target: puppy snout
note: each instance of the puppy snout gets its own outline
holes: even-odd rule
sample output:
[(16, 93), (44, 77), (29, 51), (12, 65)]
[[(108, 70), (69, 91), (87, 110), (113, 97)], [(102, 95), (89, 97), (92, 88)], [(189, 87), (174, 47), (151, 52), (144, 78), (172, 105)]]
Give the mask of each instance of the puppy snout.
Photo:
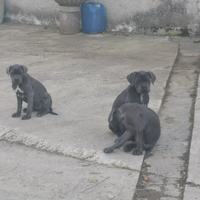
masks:
[(141, 84), (140, 91), (141, 93), (145, 93), (143, 92), (148, 93), (149, 92), (149, 88), (147, 84)]
[(148, 91), (148, 86), (145, 84), (144, 84), (141, 86), (142, 90), (143, 91)]
[(147, 89), (147, 85), (142, 85), (142, 89)]
[(19, 81), (19, 77), (14, 77), (14, 81), (17, 82)]

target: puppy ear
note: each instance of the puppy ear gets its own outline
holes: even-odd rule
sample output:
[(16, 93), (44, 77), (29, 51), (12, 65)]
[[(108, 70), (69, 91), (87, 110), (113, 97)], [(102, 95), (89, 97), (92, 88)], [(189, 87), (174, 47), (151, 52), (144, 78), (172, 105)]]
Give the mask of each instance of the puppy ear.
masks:
[(25, 74), (26, 72), (27, 74), (28, 68), (22, 65), (21, 66), (23, 70)]
[(111, 116), (109, 121), (111, 122), (115, 116), (117, 112), (118, 109), (117, 108), (115, 109), (111, 112)]
[(156, 77), (154, 73), (149, 71), (150, 72), (147, 72), (149, 75), (151, 79), (152, 84), (154, 84), (154, 82), (156, 79)]
[(127, 76), (127, 79), (132, 86), (134, 86), (134, 83), (137, 72), (134, 72), (130, 74)]
[(9, 66), (6, 70), (6, 72), (9, 76), (10, 74), (10, 70), (12, 66)]

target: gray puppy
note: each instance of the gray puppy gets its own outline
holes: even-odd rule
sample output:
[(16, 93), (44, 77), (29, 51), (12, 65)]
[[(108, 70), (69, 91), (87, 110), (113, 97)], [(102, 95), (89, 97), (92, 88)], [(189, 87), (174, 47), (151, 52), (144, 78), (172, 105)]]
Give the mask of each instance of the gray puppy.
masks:
[(50, 95), (47, 91), (45, 87), (38, 81), (32, 77), (27, 73), (28, 70), (26, 66), (16, 64), (7, 68), (6, 73), (11, 76), (12, 87), (15, 92), (16, 92), (17, 102), (17, 109), (16, 113), (13, 114), (12, 117), (19, 117), (21, 113), (22, 105), (23, 100), (25, 102), (29, 104), (26, 109), (23, 110), (27, 113), (22, 117), (22, 120), (30, 119), (33, 110), (39, 111), (37, 114), (38, 117), (41, 117), (46, 114), (49, 113), (56, 115), (58, 113), (54, 113), (52, 109), (52, 100)]
[(122, 104), (127, 103), (138, 103), (147, 106), (149, 102), (149, 95), (151, 82), (153, 85), (156, 78), (156, 77), (154, 73), (153, 72), (137, 71), (139, 72), (134, 72), (128, 75), (127, 78), (130, 84), (122, 93), (120, 93), (114, 101), (111, 111), (108, 118), (108, 122), (110, 122), (111, 115), (114, 109), (119, 108)]
[(117, 109), (114, 109), (111, 115), (110, 124), (112, 128), (113, 133), (115, 133), (119, 138), (115, 141), (114, 145), (104, 149), (104, 153), (111, 153), (114, 149), (119, 148), (128, 141), (132, 141), (133, 142), (124, 146), (124, 151), (128, 152), (134, 149), (132, 153), (134, 155), (138, 155), (142, 154), (143, 150), (149, 151), (154, 147), (160, 136), (161, 129), (160, 126), (160, 122), (158, 116), (154, 111), (149, 108), (144, 106), (137, 103), (126, 103)]

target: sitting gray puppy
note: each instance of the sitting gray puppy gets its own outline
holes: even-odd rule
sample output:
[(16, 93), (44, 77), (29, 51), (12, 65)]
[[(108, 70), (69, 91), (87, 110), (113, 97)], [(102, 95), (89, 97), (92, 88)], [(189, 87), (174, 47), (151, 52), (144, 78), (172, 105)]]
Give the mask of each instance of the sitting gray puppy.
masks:
[(112, 107), (111, 111), (108, 118), (108, 122), (110, 123), (111, 116), (113, 111), (114, 110), (120, 107), (122, 104), (127, 103), (138, 103), (147, 106), (149, 102), (149, 95), (151, 82), (153, 85), (156, 78), (156, 77), (154, 73), (153, 72), (137, 71), (139, 72), (134, 72), (128, 75), (127, 78), (130, 84), (123, 92), (118, 95), (113, 104)]
[(33, 110), (39, 111), (37, 114), (38, 117), (41, 117), (46, 114), (49, 113), (56, 115), (58, 113), (54, 113), (52, 109), (52, 100), (50, 95), (47, 91), (45, 87), (38, 81), (32, 77), (27, 73), (28, 69), (24, 66), (15, 64), (7, 68), (6, 73), (11, 76), (12, 87), (15, 92), (16, 92), (17, 102), (17, 112), (12, 115), (12, 117), (19, 117), (21, 113), (22, 105), (23, 100), (24, 102), (28, 103), (28, 105), (26, 109), (23, 111), (27, 113), (22, 117), (22, 120), (30, 119)]
[(119, 138), (115, 141), (114, 145), (104, 149), (104, 153), (111, 153), (114, 149), (119, 148), (128, 141), (132, 141), (133, 142), (124, 146), (124, 149), (127, 153), (133, 149), (132, 155), (138, 155), (142, 154), (143, 150), (149, 151), (154, 147), (160, 136), (161, 129), (160, 126), (160, 122), (158, 116), (154, 111), (149, 108), (144, 106), (137, 103), (125, 103), (119, 108), (112, 111), (110, 122), (110, 126), (114, 134), (116, 134)]

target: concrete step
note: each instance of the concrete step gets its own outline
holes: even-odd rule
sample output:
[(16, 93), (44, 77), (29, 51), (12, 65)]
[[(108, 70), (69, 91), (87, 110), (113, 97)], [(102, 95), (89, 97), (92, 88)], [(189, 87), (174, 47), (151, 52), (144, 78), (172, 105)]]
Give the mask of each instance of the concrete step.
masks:
[[(144, 159), (139, 182), (138, 183), (136, 193), (134, 200), (149, 199), (163, 199), (167, 198), (179, 200), (183, 198), (187, 175), (188, 167), (188, 162), (190, 154), (190, 146), (192, 131), (195, 97), (198, 78), (200, 77), (198, 73), (199, 67), (195, 64), (199, 57), (184, 57), (180, 54), (173, 68), (168, 85), (166, 88), (166, 94), (159, 114), (161, 125), (162, 134), (156, 147), (151, 151), (146, 153)], [(144, 181), (144, 177), (148, 177), (148, 181)]]

